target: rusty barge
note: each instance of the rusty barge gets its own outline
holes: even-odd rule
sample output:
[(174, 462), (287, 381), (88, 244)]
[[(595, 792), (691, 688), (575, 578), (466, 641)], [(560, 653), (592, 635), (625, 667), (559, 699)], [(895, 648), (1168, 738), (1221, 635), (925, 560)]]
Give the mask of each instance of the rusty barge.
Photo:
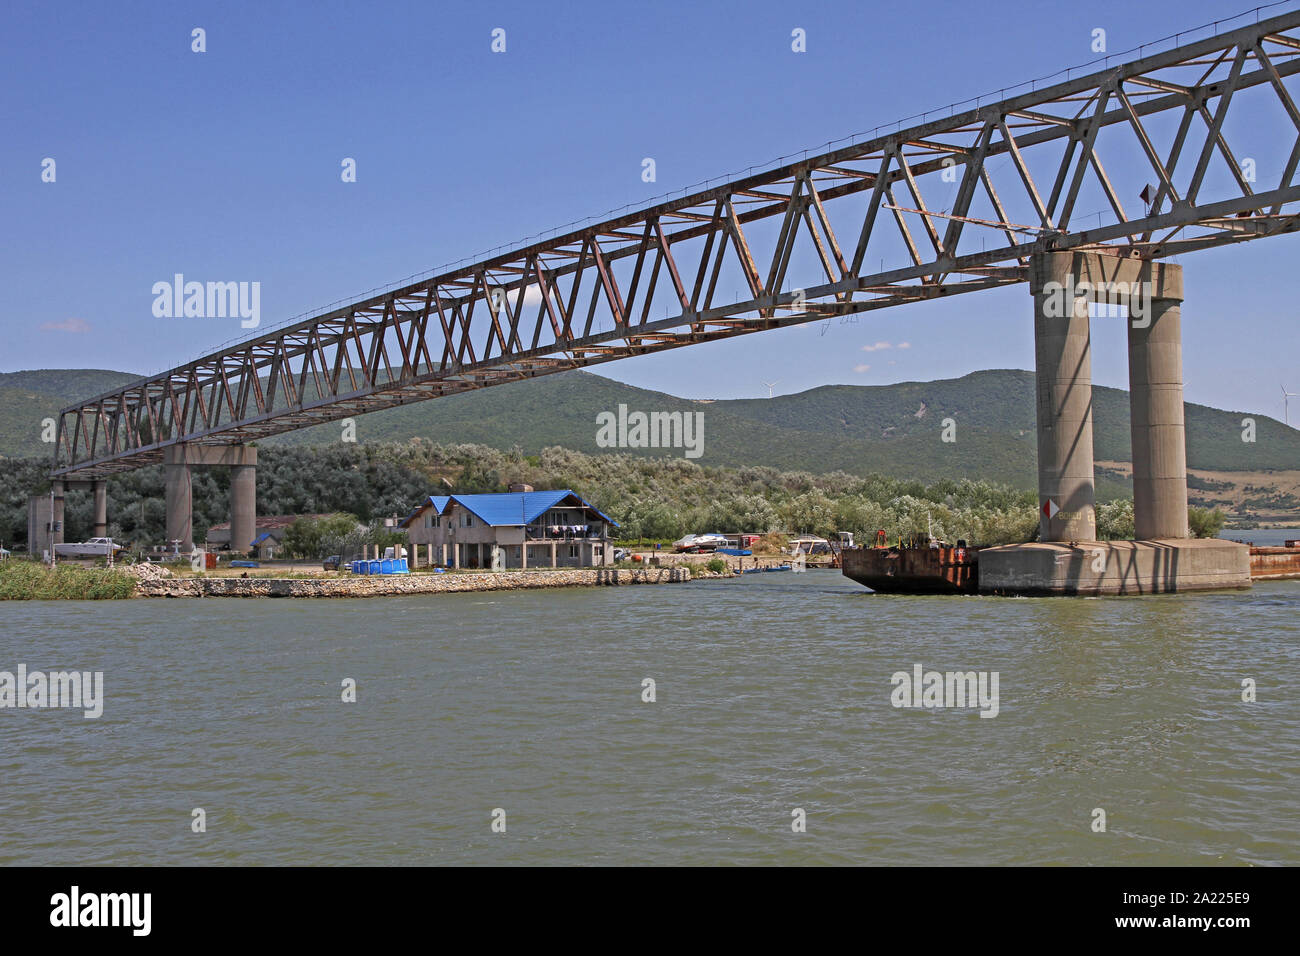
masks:
[[(979, 547), (967, 547), (963, 541), (954, 546), (932, 543), (921, 536), (910, 541), (900, 541), (899, 545), (847, 548), (841, 551), (841, 569), (845, 576), (877, 592), (904, 594), (974, 594), (979, 592)], [(1250, 547), (1250, 571), (1252, 580), (1300, 580), (1300, 540), (1289, 540), (1281, 547)]]
[(1289, 580), (1300, 579), (1300, 539), (1285, 541), (1282, 547), (1271, 546), (1259, 547), (1250, 544), (1251, 574), (1253, 580)]
[(961, 541), (955, 546), (942, 545), (932, 546), (928, 543), (911, 542), (894, 547), (883, 546), (847, 548), (841, 552), (841, 567), (843, 575), (875, 591), (886, 593), (929, 594), (972, 594), (978, 591), (978, 548), (969, 548)]

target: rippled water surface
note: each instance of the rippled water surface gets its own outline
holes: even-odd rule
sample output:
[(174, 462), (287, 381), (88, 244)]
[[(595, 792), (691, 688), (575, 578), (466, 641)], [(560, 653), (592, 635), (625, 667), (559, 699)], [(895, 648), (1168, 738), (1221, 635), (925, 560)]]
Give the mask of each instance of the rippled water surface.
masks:
[[(107, 704), (98, 721), (69, 710), (0, 710), (0, 863), (519, 864), (613, 863), (1272, 864), (1300, 862), (1300, 582), (1263, 583), (1250, 591), (1124, 599), (933, 598), (874, 595), (831, 571), (674, 585), (336, 601), (212, 599), (0, 604), (0, 668), (103, 670)], [(1000, 713), (988, 720), (973, 710), (894, 709), (889, 676), (919, 663), (927, 669), (999, 671)], [(357, 680), (358, 702), (341, 702), (342, 679)], [(1094, 807), (1107, 811), (1107, 833), (1090, 832)], [(1242, 679), (1258, 682), (1258, 702), (1242, 703)], [(191, 833), (191, 810), (207, 812), (207, 833)], [(807, 812), (807, 833), (791, 832), (791, 809)], [(493, 809), (506, 810), (507, 832), (491, 832)], [(645, 677), (656, 680), (657, 702), (640, 699)]]

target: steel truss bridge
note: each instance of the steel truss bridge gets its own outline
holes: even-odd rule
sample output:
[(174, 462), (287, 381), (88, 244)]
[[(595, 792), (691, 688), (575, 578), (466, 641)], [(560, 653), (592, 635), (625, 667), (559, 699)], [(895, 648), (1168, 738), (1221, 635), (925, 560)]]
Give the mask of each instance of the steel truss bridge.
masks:
[(97, 478), (162, 460), (167, 446), (236, 444), (362, 413), (688, 345), (1028, 281), (1028, 258), (1038, 251), (1084, 250), (1153, 260), (1300, 229), (1300, 111), (1300, 10), (1096, 72), (741, 178), (468, 265), (275, 330), (61, 411), (52, 476), (75, 479)]

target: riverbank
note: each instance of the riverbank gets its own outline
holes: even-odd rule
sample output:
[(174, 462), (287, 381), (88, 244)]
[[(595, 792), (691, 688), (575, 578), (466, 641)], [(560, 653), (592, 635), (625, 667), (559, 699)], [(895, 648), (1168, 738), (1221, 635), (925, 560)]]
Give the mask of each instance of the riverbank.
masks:
[(141, 597), (237, 597), (352, 598), (439, 593), (678, 583), (689, 581), (693, 576), (682, 568), (614, 569), (616, 568), (489, 572), (437, 573), (363, 576), (322, 579), (203, 577), (152, 578), (138, 583), (134, 592)]
[(0, 600), (106, 600), (131, 598), (135, 593), (136, 579), (122, 570), (90, 567), (71, 564), (61, 564), (53, 568), (31, 561), (9, 559), (0, 562)]
[(7, 561), (0, 565), (0, 600), (77, 600), (191, 597), (354, 598), (420, 594), (682, 583), (698, 578), (727, 578), (735, 576), (731, 571), (714, 572), (701, 567), (665, 567), (574, 569), (543, 569), (497, 572), (421, 573), (406, 575), (280, 577), (176, 574), (157, 565), (143, 564), (113, 568), (60, 565), (53, 569), (31, 561)]

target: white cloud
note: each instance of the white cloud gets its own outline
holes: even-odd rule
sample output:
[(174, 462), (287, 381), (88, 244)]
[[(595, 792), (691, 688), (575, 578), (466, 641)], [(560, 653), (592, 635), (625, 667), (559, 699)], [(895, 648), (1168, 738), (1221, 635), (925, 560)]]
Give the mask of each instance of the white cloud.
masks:
[(879, 350), (884, 350), (893, 348), (891, 343), (883, 341), (879, 341), (872, 345), (865, 345), (861, 347), (861, 350), (867, 352), (871, 352)]
[(896, 347), (901, 350), (902, 349), (910, 349), (911, 346), (909, 342), (900, 342)]
[(56, 331), (82, 334), (90, 331), (91, 325), (80, 318), (73, 317), (59, 322), (47, 322), (42, 324), (39, 328), (44, 331)]
[(860, 374), (866, 372), (870, 370), (871, 366), (867, 364), (859, 364), (854, 367), (853, 371)]

